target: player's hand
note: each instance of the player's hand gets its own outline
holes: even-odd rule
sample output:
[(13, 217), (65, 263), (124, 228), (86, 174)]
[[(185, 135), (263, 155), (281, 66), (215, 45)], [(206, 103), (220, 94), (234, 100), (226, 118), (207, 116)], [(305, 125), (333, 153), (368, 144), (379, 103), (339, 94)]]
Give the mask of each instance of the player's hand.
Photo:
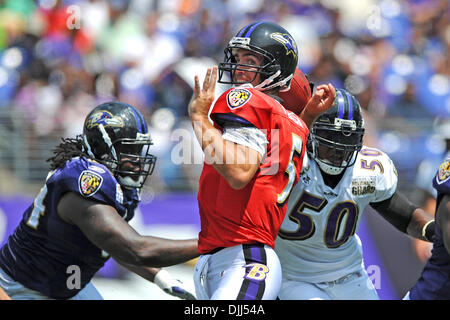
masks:
[(323, 113), (332, 107), (333, 104), (336, 97), (336, 91), (332, 83), (327, 85), (322, 85), (318, 86), (316, 90), (306, 106), (309, 110), (308, 111), (309, 114), (316, 117)]
[(197, 300), (194, 294), (190, 293), (183, 283), (179, 280), (174, 278), (165, 270), (161, 269), (155, 276), (154, 283), (160, 287), (163, 291), (171, 295), (179, 298), (185, 300)]
[(328, 85), (319, 85), (311, 98), (302, 112), (300, 116), (310, 128), (315, 120), (323, 113), (332, 107), (336, 96), (336, 91), (333, 85), (329, 83)]
[(189, 113), (191, 117), (198, 115), (207, 117), (212, 103), (213, 103), (215, 96), (215, 92), (217, 77), (217, 65), (212, 68), (208, 68), (206, 75), (204, 79), (202, 87), (200, 87), (200, 83), (198, 75), (195, 75), (194, 82), (193, 95), (191, 100), (189, 104)]

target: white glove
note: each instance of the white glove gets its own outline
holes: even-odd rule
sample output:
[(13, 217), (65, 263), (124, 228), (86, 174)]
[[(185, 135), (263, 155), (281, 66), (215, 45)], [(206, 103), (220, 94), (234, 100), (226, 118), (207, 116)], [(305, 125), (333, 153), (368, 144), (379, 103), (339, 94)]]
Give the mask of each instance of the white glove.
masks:
[(195, 295), (191, 294), (184, 286), (184, 285), (180, 280), (172, 278), (168, 271), (162, 269), (154, 276), (154, 283), (160, 287), (163, 291), (173, 296), (186, 300), (196, 300)]

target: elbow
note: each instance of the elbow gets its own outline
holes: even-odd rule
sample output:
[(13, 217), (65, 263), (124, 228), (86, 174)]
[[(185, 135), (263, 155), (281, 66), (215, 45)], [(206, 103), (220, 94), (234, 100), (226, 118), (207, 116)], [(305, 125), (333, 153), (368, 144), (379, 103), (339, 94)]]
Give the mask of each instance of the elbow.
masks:
[(228, 181), (231, 188), (235, 190), (240, 190), (244, 188), (249, 183), (239, 180), (234, 180), (232, 181)]
[(232, 189), (240, 190), (246, 187), (254, 178), (259, 167), (259, 163), (257, 164), (231, 168), (232, 170), (229, 169), (225, 171), (224, 170), (222, 175), (228, 183)]
[(254, 177), (247, 174), (238, 174), (240, 175), (231, 176), (227, 178), (226, 179), (231, 188), (235, 190), (240, 190), (246, 187), (252, 179)]

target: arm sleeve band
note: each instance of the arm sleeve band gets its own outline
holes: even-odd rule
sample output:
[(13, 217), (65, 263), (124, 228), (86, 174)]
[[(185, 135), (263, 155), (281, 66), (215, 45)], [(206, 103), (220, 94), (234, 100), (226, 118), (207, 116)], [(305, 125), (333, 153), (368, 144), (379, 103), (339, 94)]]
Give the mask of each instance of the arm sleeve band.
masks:
[(266, 150), (266, 146), (268, 143), (266, 135), (262, 131), (255, 127), (242, 127), (238, 128), (225, 128), (223, 134), (223, 138), (232, 142), (243, 145), (255, 150), (261, 154), (261, 158), (265, 156)]
[(403, 233), (407, 233), (407, 228), (411, 220), (413, 213), (418, 207), (412, 203), (402, 194), (396, 191), (390, 198), (380, 202), (370, 203), (371, 207), (373, 208), (384, 218), (391, 224)]
[(427, 241), (432, 242), (433, 242), (433, 238), (435, 233), (434, 230), (435, 224), (435, 220), (431, 220), (424, 225), (422, 229), (422, 237), (426, 239)]

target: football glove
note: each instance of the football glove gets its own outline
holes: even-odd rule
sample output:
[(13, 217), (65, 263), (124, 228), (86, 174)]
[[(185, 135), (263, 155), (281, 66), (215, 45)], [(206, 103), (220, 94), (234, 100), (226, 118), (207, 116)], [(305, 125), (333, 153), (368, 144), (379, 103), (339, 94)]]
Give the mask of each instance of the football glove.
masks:
[(154, 283), (160, 287), (163, 291), (173, 296), (186, 300), (196, 300), (196, 297), (186, 289), (183, 283), (179, 280), (172, 277), (168, 271), (161, 269), (155, 276)]

